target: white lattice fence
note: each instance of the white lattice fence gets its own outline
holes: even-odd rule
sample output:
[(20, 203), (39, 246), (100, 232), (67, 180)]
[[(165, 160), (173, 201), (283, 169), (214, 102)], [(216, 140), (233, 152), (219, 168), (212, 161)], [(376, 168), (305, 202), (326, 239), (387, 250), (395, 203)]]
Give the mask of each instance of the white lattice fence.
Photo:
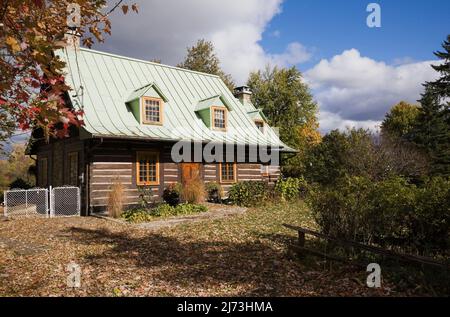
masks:
[(5, 191), (4, 196), (4, 212), (5, 216), (14, 218), (25, 217), (62, 217), (79, 216), (81, 208), (80, 203), (80, 191), (78, 187), (57, 187), (50, 190), (38, 188), (27, 190), (20, 189)]
[(37, 217), (48, 217), (48, 189), (35, 188), (37, 189), (23, 190), (15, 190), (5, 191), (4, 196), (4, 205), (5, 203), (4, 212), (5, 216), (14, 217)]

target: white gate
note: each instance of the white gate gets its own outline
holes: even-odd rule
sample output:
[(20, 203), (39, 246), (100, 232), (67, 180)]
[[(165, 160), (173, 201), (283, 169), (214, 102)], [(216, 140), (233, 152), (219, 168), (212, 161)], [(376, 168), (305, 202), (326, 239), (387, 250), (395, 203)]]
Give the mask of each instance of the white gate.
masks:
[(78, 187), (56, 187), (51, 190), (50, 199), (50, 217), (62, 217), (79, 216), (81, 208), (80, 203), (80, 192)]
[(80, 216), (80, 212), (81, 208), (80, 203), (80, 191), (78, 187), (57, 187), (49, 190), (47, 189), (38, 188), (26, 190), (18, 189), (10, 190), (4, 192), (4, 215), (7, 217), (61, 217)]
[(29, 216), (48, 217), (48, 189), (36, 188), (34, 189), (26, 190), (16, 189), (4, 192), (4, 212), (5, 216), (18, 217), (31, 217)]

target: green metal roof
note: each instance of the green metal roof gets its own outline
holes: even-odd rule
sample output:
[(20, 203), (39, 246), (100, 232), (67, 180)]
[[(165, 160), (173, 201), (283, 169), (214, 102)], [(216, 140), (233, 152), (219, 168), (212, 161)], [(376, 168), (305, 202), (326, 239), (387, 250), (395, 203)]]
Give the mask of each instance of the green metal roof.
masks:
[(213, 106), (225, 106), (228, 110), (232, 111), (233, 109), (230, 103), (226, 98), (226, 97), (219, 95), (218, 95), (200, 101), (195, 108), (196, 113), (197, 112), (206, 109), (210, 108)]
[(127, 103), (131, 102), (144, 96), (145, 96), (148, 91), (153, 88), (161, 97), (165, 102), (169, 102), (167, 98), (155, 83), (151, 83), (144, 86), (133, 91), (128, 98), (126, 102)]
[(267, 122), (267, 117), (266, 117), (261, 109), (255, 109), (257, 110), (252, 110), (247, 112), (247, 113), (251, 119), (255, 120), (256, 119), (262, 119)]
[[(85, 125), (81, 135), (85, 137), (110, 137), (170, 141), (178, 141), (182, 140), (223, 142), (243, 145), (278, 146), (282, 151), (294, 151), (281, 142), (271, 127), (263, 133), (257, 128), (247, 112), (256, 109), (251, 105), (242, 105), (218, 76), (188, 70), (83, 48), (76, 52), (69, 48), (55, 52), (66, 64), (66, 83), (74, 89), (69, 93), (73, 105), (78, 108), (83, 108)], [(164, 111), (164, 122), (163, 126), (149, 125), (141, 125), (126, 105), (126, 103), (144, 96), (151, 87), (165, 100)], [(212, 131), (196, 114), (197, 109), (211, 104), (211, 100), (220, 99), (229, 108), (228, 121), (228, 132)]]

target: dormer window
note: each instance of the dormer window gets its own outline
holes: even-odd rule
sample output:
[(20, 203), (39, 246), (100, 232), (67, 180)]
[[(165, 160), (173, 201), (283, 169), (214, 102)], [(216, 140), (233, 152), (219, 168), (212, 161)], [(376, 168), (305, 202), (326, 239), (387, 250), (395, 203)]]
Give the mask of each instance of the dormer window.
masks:
[(152, 125), (163, 125), (163, 100), (155, 98), (143, 97), (142, 100), (142, 123)]
[(217, 130), (226, 131), (227, 127), (227, 109), (223, 107), (212, 107), (212, 117), (213, 129)]
[(262, 133), (264, 133), (264, 121), (262, 120), (256, 120), (254, 121), (256, 126), (261, 132)]

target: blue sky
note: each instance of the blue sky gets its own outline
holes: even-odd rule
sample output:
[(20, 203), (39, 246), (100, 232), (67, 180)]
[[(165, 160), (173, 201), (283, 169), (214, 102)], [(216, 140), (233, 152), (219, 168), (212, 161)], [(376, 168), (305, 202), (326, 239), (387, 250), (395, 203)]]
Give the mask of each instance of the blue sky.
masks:
[[(289, 42), (298, 41), (307, 47), (314, 48), (314, 56), (308, 63), (304, 63), (300, 68), (307, 69), (313, 66), (318, 60), (336, 55), (349, 48), (356, 48), (365, 56), (384, 61), (391, 64), (406, 58), (416, 61), (433, 59), (433, 52), (450, 32), (450, 1), (446, 0), (413, 1), (409, 0), (393, 0), (377, 1), (381, 6), (382, 28), (368, 28), (366, 24), (366, 6), (373, 1), (355, 0), (346, 1), (340, 0), (287, 0), (282, 5), (282, 13), (273, 18), (264, 34), (262, 46), (271, 51), (281, 51)], [(279, 36), (274, 36), (274, 32), (279, 32)]]

